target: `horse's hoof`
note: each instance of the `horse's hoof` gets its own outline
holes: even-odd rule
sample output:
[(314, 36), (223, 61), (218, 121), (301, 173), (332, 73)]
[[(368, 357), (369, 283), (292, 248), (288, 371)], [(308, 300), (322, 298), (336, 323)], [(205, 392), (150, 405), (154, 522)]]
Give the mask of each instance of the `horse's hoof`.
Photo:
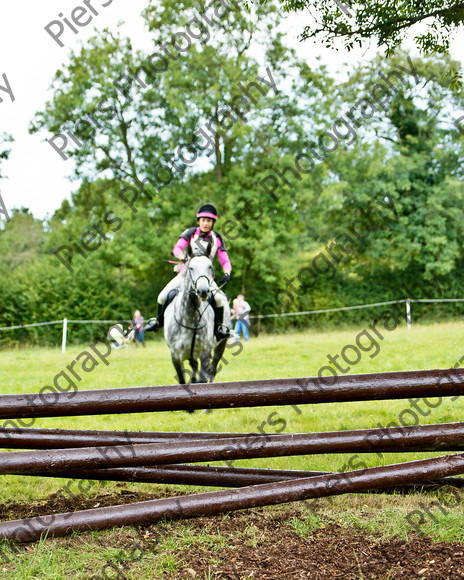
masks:
[(199, 381), (194, 377), (192, 377), (191, 382), (193, 384), (195, 384)]
[(212, 413), (212, 410), (210, 409), (204, 409), (202, 412), (202, 414), (207, 414)]
[(192, 409), (187, 409), (187, 410), (186, 412), (190, 414), (192, 414), (196, 411)]

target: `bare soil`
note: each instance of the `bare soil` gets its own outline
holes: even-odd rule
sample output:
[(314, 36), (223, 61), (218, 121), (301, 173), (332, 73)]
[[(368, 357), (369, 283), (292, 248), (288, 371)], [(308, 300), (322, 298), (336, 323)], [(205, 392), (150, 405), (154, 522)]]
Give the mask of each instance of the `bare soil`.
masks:
[[(300, 534), (289, 523), (299, 512), (295, 504), (284, 507), (246, 510), (221, 516), (189, 519), (190, 530), (219, 538), (218, 542), (198, 542), (173, 552), (183, 564), (174, 572), (166, 571), (162, 578), (173, 579), (211, 578), (236, 580), (249, 579), (278, 580), (295, 579), (327, 580), (342, 578), (346, 580), (388, 580), (405, 579), (444, 580), (464, 578), (464, 544), (437, 542), (412, 534), (408, 542), (395, 538), (383, 540), (352, 527), (344, 527), (331, 523)], [(90, 498), (84, 496), (66, 497), (59, 493), (49, 496), (44, 503), (29, 506), (13, 503), (8, 505), (0, 504), (0, 520), (4, 521), (26, 517), (129, 503), (174, 495), (158, 488), (156, 494), (136, 493), (125, 490), (110, 494), (103, 494)], [(177, 523), (156, 523), (141, 528), (138, 537), (145, 553), (156, 553), (162, 537), (175, 535)], [(109, 536), (101, 535), (98, 542), (103, 548), (107, 542), (114, 548), (133, 548), (133, 538), (122, 530), (118, 534)], [(72, 549), (72, 542), (80, 543), (79, 537), (65, 540)], [(130, 578), (138, 577), (130, 574)]]

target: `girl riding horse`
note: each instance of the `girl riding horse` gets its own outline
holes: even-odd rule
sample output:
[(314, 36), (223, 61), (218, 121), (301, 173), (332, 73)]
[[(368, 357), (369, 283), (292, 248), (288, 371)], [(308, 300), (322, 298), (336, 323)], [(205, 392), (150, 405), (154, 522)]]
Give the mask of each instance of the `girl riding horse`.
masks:
[[(173, 249), (174, 256), (181, 260), (186, 260), (186, 253), (195, 256), (205, 255), (212, 261), (217, 254), (224, 273), (218, 284), (222, 285), (230, 281), (231, 263), (223, 241), (220, 235), (213, 231), (217, 215), (216, 209), (213, 205), (207, 204), (201, 207), (196, 215), (197, 221), (197, 227), (191, 227), (184, 231)], [(212, 281), (211, 288), (214, 298), (213, 308), (215, 315), (214, 333), (217, 340), (222, 340), (230, 337), (230, 311), (227, 297), (218, 287), (216, 283)], [(185, 264), (181, 264), (177, 276), (168, 283), (158, 296), (158, 317), (151, 319), (144, 331), (156, 331), (164, 325), (164, 314), (167, 304), (167, 298), (172, 291), (183, 288), (186, 273)]]

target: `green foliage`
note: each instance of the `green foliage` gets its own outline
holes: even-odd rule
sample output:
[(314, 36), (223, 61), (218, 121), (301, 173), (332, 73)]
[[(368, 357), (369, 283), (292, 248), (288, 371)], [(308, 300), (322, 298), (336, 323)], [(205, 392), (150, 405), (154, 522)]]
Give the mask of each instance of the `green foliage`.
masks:
[(7, 148), (4, 148), (4, 144), (13, 141), (13, 139), (10, 135), (3, 133), (1, 134), (0, 135), (0, 147), (1, 145), (0, 154), (0, 159), (8, 159), (9, 153), (10, 155), (11, 150)]
[[(2, 569), (4, 578), (66, 578), (87, 578), (104, 567), (107, 562), (131, 562), (124, 573), (135, 578), (157, 578), (180, 561), (179, 570), (186, 570), (181, 560), (187, 549), (199, 547), (204, 567), (212, 561), (216, 551), (228, 545), (250, 546), (264, 541), (256, 532), (256, 518), (236, 513), (231, 526), (220, 527), (221, 517), (197, 525), (191, 521), (173, 521), (142, 529), (142, 534), (129, 527), (17, 546), (15, 552), (2, 544)], [(396, 421), (404, 408), (411, 408), (406, 400), (349, 403), (218, 410), (208, 414), (177, 412), (41, 418), (34, 423), (34, 428), (47, 428), (206, 432), (274, 433), (285, 425), (286, 434), (370, 428)], [(266, 508), (259, 519), (267, 523), (269, 515), (281, 526), (307, 539), (332, 523), (364, 530), (368, 538), (412, 540), (417, 534), (437, 541), (462, 542), (464, 511), (455, 494), (441, 490), (411, 494), (355, 494)], [(360, 329), (359, 323), (353, 328), (328, 332), (317, 330), (280, 336), (262, 336), (247, 343), (239, 355), (231, 357), (221, 372), (221, 380), (227, 381), (312, 376), (327, 362), (327, 354), (338, 354), (345, 345), (352, 344)], [(379, 354), (373, 358), (367, 352), (350, 372), (369, 372), (450, 367), (463, 356), (462, 321), (430, 326), (413, 324), (411, 332), (403, 326), (385, 335)], [(114, 504), (121, 503), (122, 494), (143, 493), (143, 499), (204, 491), (193, 487), (111, 482), (84, 482), (83, 489), (77, 480), (4, 475), (3, 503), (12, 510), (19, 504), (29, 506), (37, 513), (44, 514), (44, 498), (55, 499), (70, 496), (87, 508), (114, 497)], [(150, 343), (147, 349), (130, 348), (111, 352), (108, 367), (102, 363), (84, 377), (78, 386), (81, 390), (174, 383), (174, 373), (166, 344)], [(70, 347), (64, 356), (58, 348), (33, 348), (15, 352), (0, 352), (0, 382), (4, 393), (37, 393), (82, 352), (82, 347)], [(352, 455), (323, 454), (236, 461), (233, 465), (265, 468), (340, 471)], [(454, 401), (447, 397), (424, 418), (420, 418), (421, 424), (459, 421), (464, 405), (461, 396)], [(424, 459), (435, 453), (393, 453), (380, 457), (373, 453), (355, 457), (353, 468), (363, 461), (372, 466)], [(146, 549), (141, 560), (127, 559), (141, 541)], [(443, 514), (439, 504), (446, 508), (447, 514)], [(243, 518), (241, 526), (236, 518)]]
[[(464, 155), (463, 140), (453, 125), (452, 107), (462, 107), (462, 92), (451, 88), (444, 73), (452, 61), (434, 58), (415, 62), (416, 80), (411, 76), (407, 86), (397, 80), (393, 94), (384, 115), (376, 115), (365, 128), (371, 133), (375, 132), (377, 139), (360, 146), (353, 147), (350, 152), (335, 159), (334, 169), (338, 172), (337, 186), (330, 189), (330, 194), (336, 197), (337, 203), (329, 212), (328, 226), (338, 231), (346, 231), (369, 203), (390, 201), (394, 205), (398, 214), (397, 223), (378, 226), (366, 246), (356, 245), (352, 256), (357, 262), (350, 264), (350, 269), (367, 273), (376, 269), (405, 272), (409, 271), (423, 279), (445, 276), (458, 269), (461, 259), (461, 249), (464, 242), (460, 220), (464, 206), (461, 161)], [(388, 60), (388, 69), (380, 58), (354, 72), (346, 83), (352, 103), (366, 95), (382, 70), (384, 75), (399, 65), (411, 69), (403, 55)]]
[[(2, 161), (8, 159), (9, 155), (11, 151), (8, 147), (5, 147), (5, 144), (14, 140), (11, 136), (1, 132), (0, 137), (0, 169)], [(0, 180), (3, 177), (1, 171), (0, 172)], [(0, 224), (1, 222), (3, 220), (0, 220)]]
[(463, 16), (463, 8), (461, 2), (449, 2), (442, 0), (430, 0), (418, 2), (414, 0), (397, 0), (389, 2), (378, 0), (370, 0), (362, 2), (355, 0), (346, 0), (339, 2), (328, 0), (280, 0), (286, 11), (308, 10), (315, 20), (315, 26), (306, 26), (302, 35), (303, 38), (323, 37), (327, 46), (332, 46), (339, 37), (344, 41), (345, 47), (349, 50), (357, 45), (362, 46), (366, 40), (375, 39), (378, 46), (385, 48), (387, 55), (395, 50), (401, 43), (412, 26), (420, 22), (425, 23), (425, 30), (418, 33), (414, 37), (417, 45), (423, 53), (435, 53), (442, 54), (448, 52), (451, 35), (462, 26)]
[[(379, 56), (349, 71), (345, 81), (335, 80), (322, 65), (311, 68), (284, 45), (277, 28), (281, 18), (274, 4), (264, 3), (258, 7), (247, 5), (212, 18), (213, 24), (184, 52), (167, 60), (167, 71), (150, 74), (148, 53), (133, 50), (130, 40), (109, 32), (94, 38), (55, 75), (53, 99), (36, 116), (30, 129), (60, 132), (61, 128), (93, 116), (100, 126), (92, 132), (87, 122), (73, 128), (83, 147), (65, 152), (76, 161), (74, 177), (80, 182), (70, 200), (65, 200), (48, 222), (40, 223), (25, 211), (17, 212), (0, 234), (0, 271), (6, 306), (3, 315), (6, 324), (61, 319), (127, 319), (136, 307), (147, 317), (154, 315), (156, 296), (174, 274), (166, 261), (181, 231), (195, 224), (194, 216), (200, 204), (213, 203), (221, 214), (215, 228), (226, 241), (233, 268), (227, 295), (245, 294), (255, 313), (309, 310), (406, 298), (419, 287), (421, 297), (437, 297), (425, 283), (438, 279), (443, 296), (461, 296), (464, 284), (462, 274), (463, 140), (454, 123), (456, 110), (464, 108), (464, 93), (447, 74), (458, 66), (449, 56), (412, 59), (400, 51), (387, 60)], [(167, 0), (149, 4), (144, 14), (157, 53), (162, 43), (175, 56), (173, 35), (206, 7), (186, 0), (176, 6)], [(353, 139), (339, 137), (336, 149), (321, 156), (312, 169), (295, 177), (296, 158), (306, 147), (316, 147), (341, 118), (352, 128)], [(316, 257), (335, 245), (340, 260), (332, 259), (329, 272), (296, 283), (290, 293), (286, 282), (313, 265)], [(2, 334), (3, 344), (17, 344), (19, 333), (31, 341), (57, 343), (58, 327)], [(315, 318), (287, 318), (260, 321), (259, 329), (281, 330), (318, 323)], [(377, 209), (365, 243), (355, 239), (351, 229), (374, 205)], [(254, 97), (241, 118), (231, 104), (249, 84), (260, 80), (261, 86), (250, 85)], [(265, 192), (261, 181), (286, 170), (288, 181), (281, 180), (274, 196)], [(325, 320), (332, 323), (370, 318), (368, 311), (329, 315)], [(380, 81), (388, 93), (382, 104), (374, 107), (366, 101)], [(72, 333), (76, 341), (103, 334), (104, 329), (93, 325)], [(351, 250), (341, 256), (339, 238), (351, 234)], [(83, 251), (83, 239), (96, 234), (95, 249)], [(126, 86), (128, 68), (139, 75), (141, 82)], [(57, 258), (61, 248), (69, 269)], [(421, 306), (416, 312), (427, 317), (430, 311)], [(390, 76), (394, 87), (389, 90), (385, 77)], [(123, 196), (135, 197), (131, 208)]]

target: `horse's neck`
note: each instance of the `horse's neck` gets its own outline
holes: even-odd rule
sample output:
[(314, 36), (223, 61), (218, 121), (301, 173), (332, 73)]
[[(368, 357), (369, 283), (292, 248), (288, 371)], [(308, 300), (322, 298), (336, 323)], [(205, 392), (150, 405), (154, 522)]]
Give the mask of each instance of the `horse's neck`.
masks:
[(200, 302), (198, 298), (194, 293), (190, 294), (190, 287), (187, 282), (184, 288), (179, 295), (179, 299), (178, 303), (179, 307), (178, 315), (183, 318), (187, 322), (194, 322), (198, 319), (199, 315), (200, 306)]

